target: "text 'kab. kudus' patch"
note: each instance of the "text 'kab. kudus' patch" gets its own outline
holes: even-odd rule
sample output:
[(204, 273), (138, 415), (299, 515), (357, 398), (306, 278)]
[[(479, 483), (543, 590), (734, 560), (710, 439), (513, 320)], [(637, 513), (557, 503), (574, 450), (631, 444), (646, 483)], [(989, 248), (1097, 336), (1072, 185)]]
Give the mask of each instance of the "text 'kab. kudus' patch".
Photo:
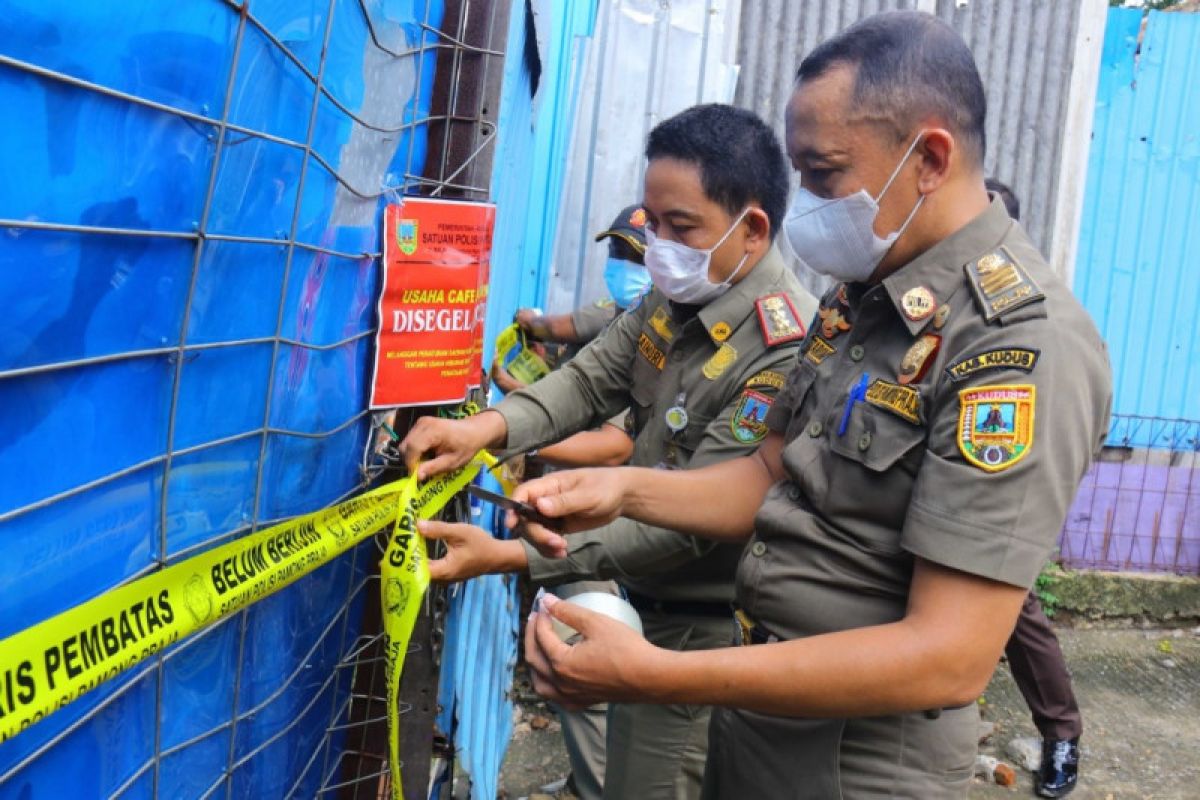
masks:
[(915, 425), (919, 425), (921, 421), (921, 398), (920, 393), (916, 388), (880, 379), (876, 379), (868, 388), (864, 399), (869, 404), (890, 412)]
[(960, 408), (958, 431), (958, 448), (968, 462), (988, 472), (998, 472), (1012, 467), (1028, 455), (1033, 445), (1036, 396), (1036, 387), (1032, 385), (991, 385), (964, 389), (959, 392)]
[(954, 381), (961, 381), (984, 371), (1014, 369), (1028, 373), (1032, 371), (1039, 358), (1040, 350), (1022, 347), (998, 348), (970, 355), (946, 367), (946, 374)]
[(743, 392), (731, 420), (731, 428), (734, 438), (743, 443), (749, 444), (758, 442), (765, 438), (768, 431), (766, 417), (773, 402), (772, 398), (759, 392), (747, 389)]

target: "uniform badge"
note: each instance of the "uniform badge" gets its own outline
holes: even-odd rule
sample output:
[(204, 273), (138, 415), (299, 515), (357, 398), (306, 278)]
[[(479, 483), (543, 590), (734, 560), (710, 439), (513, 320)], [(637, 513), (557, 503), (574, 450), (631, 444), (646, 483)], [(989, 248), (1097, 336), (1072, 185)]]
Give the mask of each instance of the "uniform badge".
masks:
[(1006, 248), (1001, 247), (966, 265), (965, 269), (973, 292), (986, 320), (990, 322), (1007, 312), (1043, 298), (1043, 294), (1034, 282)]
[(880, 379), (876, 379), (867, 389), (864, 399), (869, 404), (890, 412), (915, 425), (919, 425), (921, 421), (921, 396), (918, 390), (914, 388)]
[(756, 306), (763, 334), (765, 344), (769, 347), (803, 338), (805, 334), (805, 328), (800, 322), (795, 308), (788, 296), (784, 292), (760, 297), (756, 302)]
[(759, 392), (747, 389), (743, 393), (736, 408), (731, 421), (731, 430), (735, 439), (744, 444), (756, 443), (763, 440), (768, 432), (766, 417), (773, 401), (770, 397)]
[(669, 342), (673, 340), (675, 334), (671, 327), (670, 316), (665, 307), (659, 306), (654, 311), (648, 319), (648, 324), (664, 341)]
[(746, 382), (745, 387), (748, 389), (760, 388), (777, 390), (782, 390), (785, 384), (786, 380), (785, 376), (781, 373), (770, 370), (764, 370), (754, 375)]
[(841, 333), (851, 330), (851, 324), (845, 317), (840, 309), (836, 307), (823, 307), (818, 310), (818, 317), (821, 323), (821, 334), (826, 340), (831, 340)]
[(960, 408), (958, 431), (958, 445), (960, 451), (968, 462), (988, 472), (997, 472), (1010, 468), (1028, 455), (1033, 445), (1036, 389), (1034, 385), (992, 385), (964, 389), (959, 392)]
[(688, 414), (685, 408), (681, 405), (674, 405), (667, 410), (665, 414), (665, 422), (669, 430), (673, 433), (678, 433), (686, 428), (689, 420)]
[(1032, 371), (1038, 360), (1041, 351), (1035, 349), (1014, 347), (989, 350), (969, 356), (946, 367), (946, 374), (954, 381), (961, 381), (980, 372), (991, 370), (1014, 369), (1028, 373)]
[(727, 340), (732, 333), (732, 328), (728, 323), (721, 321), (713, 325), (709, 332), (713, 340), (717, 342), (723, 342)]
[(664, 368), (666, 359), (665, 354), (661, 349), (657, 347), (645, 332), (640, 335), (638, 347), (639, 352), (645, 359), (659, 370)]
[(937, 304), (935, 297), (929, 289), (923, 286), (918, 286), (908, 290), (901, 296), (901, 307), (904, 314), (910, 321), (921, 321), (934, 314)]
[(917, 339), (905, 354), (901, 362), (898, 379), (899, 383), (905, 385), (920, 381), (927, 372), (941, 344), (941, 336), (936, 334), (924, 334)]
[(727, 343), (723, 343), (714, 355), (707, 360), (702, 367), (702, 374), (710, 380), (716, 380), (735, 362), (738, 356), (737, 350), (731, 345)]
[(935, 313), (932, 324), (935, 330), (941, 330), (945, 325), (951, 312), (951, 306), (946, 304), (939, 307)]
[(837, 352), (835, 348), (820, 336), (813, 336), (803, 351), (804, 358), (815, 365), (818, 366), (827, 358)]
[(629, 224), (633, 227), (638, 228), (642, 228), (645, 226), (647, 217), (644, 209), (640, 207), (633, 211), (628, 220)]

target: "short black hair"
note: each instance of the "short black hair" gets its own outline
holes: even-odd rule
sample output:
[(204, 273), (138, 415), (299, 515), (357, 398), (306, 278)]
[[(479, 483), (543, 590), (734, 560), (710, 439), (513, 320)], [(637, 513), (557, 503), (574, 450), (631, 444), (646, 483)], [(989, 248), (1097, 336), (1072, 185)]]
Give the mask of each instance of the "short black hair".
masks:
[(1020, 220), (1020, 205), (1019, 200), (1011, 188), (1007, 185), (992, 176), (985, 179), (985, 186), (988, 191), (998, 195), (1004, 204), (1010, 217), (1015, 220)]
[(704, 104), (689, 108), (655, 126), (648, 138), (645, 154), (649, 161), (666, 157), (694, 164), (699, 168), (702, 187), (707, 197), (731, 214), (739, 214), (752, 200), (759, 204), (769, 219), (772, 240), (780, 229), (788, 200), (790, 170), (780, 142), (770, 127), (753, 112), (723, 104)]
[(986, 149), (985, 133), (986, 99), (980, 74), (970, 49), (954, 29), (930, 14), (913, 11), (896, 11), (877, 14), (860, 21), (815, 48), (801, 63), (796, 78), (801, 82), (820, 76), (838, 64), (856, 68), (853, 102), (856, 108), (864, 108), (891, 121), (898, 139), (906, 139), (922, 116), (939, 116), (960, 139), (970, 162), (982, 166)]

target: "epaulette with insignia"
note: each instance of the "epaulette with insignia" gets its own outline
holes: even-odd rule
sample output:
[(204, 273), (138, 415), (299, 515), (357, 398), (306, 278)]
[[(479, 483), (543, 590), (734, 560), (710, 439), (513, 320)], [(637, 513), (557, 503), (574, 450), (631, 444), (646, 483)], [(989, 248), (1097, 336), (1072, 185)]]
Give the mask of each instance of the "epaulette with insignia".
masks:
[(1033, 302), (1044, 298), (1044, 294), (1007, 248), (1001, 246), (966, 265), (965, 271), (976, 300), (987, 322), (991, 322), (1009, 312)]
[(756, 307), (765, 344), (769, 347), (801, 339), (806, 335), (805, 327), (800, 321), (796, 310), (790, 298), (784, 292), (759, 297), (756, 301)]

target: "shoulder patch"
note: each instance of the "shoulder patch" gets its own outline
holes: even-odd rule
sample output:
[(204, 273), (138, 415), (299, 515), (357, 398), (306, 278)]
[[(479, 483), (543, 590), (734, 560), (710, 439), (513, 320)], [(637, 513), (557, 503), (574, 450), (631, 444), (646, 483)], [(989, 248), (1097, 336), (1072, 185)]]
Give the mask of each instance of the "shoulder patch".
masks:
[(746, 445), (764, 440), (768, 432), (766, 417), (773, 402), (772, 398), (759, 392), (747, 389), (742, 394), (731, 420), (731, 432), (736, 440)]
[(1010, 311), (1044, 298), (1044, 294), (1007, 248), (1002, 246), (965, 265), (965, 272), (982, 314), (989, 323)]
[(652, 330), (660, 336), (664, 341), (669, 342), (673, 340), (675, 334), (671, 326), (671, 319), (669, 313), (664, 306), (659, 306), (653, 312), (648, 319), (648, 324)]
[(638, 346), (639, 353), (650, 363), (660, 370), (664, 369), (665, 365), (666, 357), (664, 352), (654, 344), (654, 343), (644, 331), (640, 336)]
[(1029, 373), (1035, 367), (1040, 355), (1040, 351), (1032, 348), (1014, 347), (988, 350), (968, 356), (948, 366), (945, 371), (949, 378), (954, 381), (961, 381), (975, 374), (991, 370), (1013, 369)]
[(764, 370), (754, 375), (746, 382), (745, 387), (748, 389), (758, 388), (780, 390), (785, 386), (786, 378), (782, 373), (771, 370)]
[(804, 326), (800, 321), (796, 310), (790, 298), (784, 293), (777, 293), (758, 298), (755, 303), (765, 344), (769, 347), (803, 338), (806, 334)]
[(921, 412), (922, 408), (920, 392), (915, 388), (877, 378), (867, 389), (864, 400), (869, 404), (890, 412), (915, 426), (921, 424)]
[(1000, 472), (1013, 466), (1026, 457), (1033, 447), (1036, 389), (1034, 385), (990, 385), (964, 389), (959, 392), (960, 410), (958, 430), (958, 447), (964, 458), (973, 465), (989, 473)]

